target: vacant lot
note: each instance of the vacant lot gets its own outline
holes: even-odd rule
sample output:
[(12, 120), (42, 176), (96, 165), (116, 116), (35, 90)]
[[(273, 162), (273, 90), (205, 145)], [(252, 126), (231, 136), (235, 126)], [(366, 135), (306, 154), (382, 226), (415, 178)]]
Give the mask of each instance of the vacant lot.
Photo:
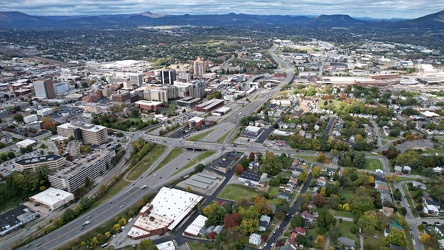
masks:
[(366, 162), (364, 168), (368, 170), (371, 170), (382, 169), (382, 164), (380, 160), (378, 159), (366, 159)]
[(232, 184), (225, 186), (218, 195), (217, 197), (220, 198), (224, 199), (237, 201), (243, 199), (253, 200), (255, 197), (259, 195), (259, 193), (251, 189), (239, 184)]

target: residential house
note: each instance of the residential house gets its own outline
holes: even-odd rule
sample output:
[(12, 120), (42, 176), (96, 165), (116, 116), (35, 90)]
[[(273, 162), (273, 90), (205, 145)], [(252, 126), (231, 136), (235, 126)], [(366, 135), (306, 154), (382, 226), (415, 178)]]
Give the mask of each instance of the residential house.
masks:
[(301, 213), (301, 216), (307, 221), (311, 223), (314, 221), (314, 215), (311, 214), (307, 211), (305, 211)]
[(390, 193), (388, 191), (384, 190), (385, 191), (380, 191), (381, 204), (393, 204), (393, 200)]
[(338, 164), (339, 160), (339, 157), (338, 156), (334, 156), (332, 160), (333, 165), (334, 164)]
[(444, 226), (437, 226), (435, 225), (434, 229), (436, 232), (437, 233), (442, 237), (444, 237)]
[(318, 186), (325, 187), (327, 184), (327, 179), (324, 177), (322, 176), (316, 179), (316, 183)]
[(394, 211), (394, 208), (389, 207), (385, 207), (385, 205), (382, 209), (382, 213), (387, 217), (391, 217)]
[(271, 219), (268, 215), (262, 215), (259, 220), (259, 227), (258, 231), (261, 232), (266, 231), (270, 223)]
[(292, 233), (296, 233), (297, 235), (300, 234), (304, 236), (306, 235), (306, 229), (305, 229), (301, 227), (297, 227), (293, 229), (292, 232)]
[(350, 249), (355, 249), (355, 241), (346, 237), (339, 237), (337, 240), (339, 244), (340, 244), (344, 246), (349, 248)]
[(416, 188), (420, 189), (425, 190), (427, 189), (426, 185), (420, 182), (414, 181), (413, 180), (412, 184), (414, 188)]
[(252, 169), (255, 167), (258, 167), (256, 168), (260, 167), (260, 163), (255, 161), (252, 161), (249, 163), (249, 167), (247, 168)]
[(380, 192), (384, 191), (388, 191), (389, 190), (387, 185), (386, 182), (380, 181), (375, 181), (375, 189), (379, 191)]
[(292, 196), (288, 193), (282, 192), (280, 192), (277, 197), (279, 199), (286, 199), (284, 200), (289, 201), (291, 197)]
[(401, 174), (402, 172), (402, 167), (400, 166), (395, 166), (394, 168), (394, 172), (398, 174)]
[(442, 172), (443, 168), (441, 167), (435, 167), (434, 166), (433, 171), (438, 174), (442, 174)]
[(261, 236), (258, 234), (254, 233), (250, 235), (249, 239), (249, 243), (257, 246), (260, 246), (262, 242)]
[(409, 166), (404, 166), (403, 169), (403, 173), (408, 174), (412, 173), (411, 172), (411, 167)]
[(428, 214), (434, 216), (438, 216), (439, 214), (440, 207), (440, 203), (436, 201), (427, 199), (424, 202), (423, 208), (423, 212), (426, 214)]

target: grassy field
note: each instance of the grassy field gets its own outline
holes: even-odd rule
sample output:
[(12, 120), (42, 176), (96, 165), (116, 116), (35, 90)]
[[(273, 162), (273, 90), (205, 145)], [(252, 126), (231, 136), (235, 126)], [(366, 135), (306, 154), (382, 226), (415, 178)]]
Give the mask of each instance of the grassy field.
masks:
[(228, 135), (231, 131), (230, 129), (229, 131), (228, 131), (221, 137), (215, 142), (219, 143), (223, 143)]
[(129, 171), (127, 175), (127, 179), (131, 180), (135, 180), (141, 176), (158, 158), (162, 155), (166, 148), (166, 146), (162, 145), (156, 145), (148, 154)]
[(355, 216), (352, 212), (348, 211), (338, 210), (332, 210), (332, 214), (336, 215), (334, 216), (338, 216), (345, 217), (354, 218)]
[(271, 185), (268, 189), (268, 193), (272, 194), (273, 196), (277, 196), (279, 193), (280, 192), (279, 187), (271, 187)]
[(186, 243), (189, 249), (192, 250), (205, 250), (209, 249), (208, 243), (194, 242), (188, 242)]
[(159, 165), (155, 167), (156, 168), (149, 173), (151, 174), (155, 172), (167, 164), (172, 160), (179, 156), (180, 155), (184, 152), (184, 150), (178, 147), (174, 147), (168, 155), (161, 161)]
[(206, 131), (197, 135), (193, 136), (188, 139), (190, 141), (199, 141), (206, 137), (208, 135), (215, 130), (209, 130), (207, 131)]
[(338, 225), (338, 229), (340, 233), (341, 236), (349, 238), (356, 241), (355, 242), (357, 247), (359, 246), (359, 238), (354, 234), (350, 232), (352, 227), (356, 224), (355, 223), (347, 221), (344, 221)]
[(90, 209), (90, 210), (98, 206), (114, 196), (131, 183), (127, 181), (126, 182), (123, 178), (121, 179), (109, 189), (107, 193), (94, 203)]
[(215, 154), (216, 152), (217, 151), (209, 150), (211, 151), (206, 151), (200, 154), (196, 157), (190, 160), (184, 167), (177, 170), (172, 174), (174, 175), (178, 173), (179, 173), (184, 170), (195, 165), (205, 159)]
[(382, 164), (380, 160), (378, 159), (366, 159), (366, 163), (365, 164), (364, 169), (371, 170), (382, 169)]
[[(330, 100), (332, 101), (331, 105), (329, 101), (328, 100), (328, 104), (327, 106), (332, 105), (336, 108), (339, 108), (341, 103), (343, 102), (339, 100)], [(325, 106), (324, 105), (324, 101), (319, 101), (318, 104), (318, 108), (320, 109), (324, 109), (322, 108), (327, 107)]]
[(345, 189), (340, 189), (339, 192), (339, 194), (337, 195), (341, 196), (341, 195), (348, 201), (350, 201), (353, 196), (354, 196), (354, 192), (353, 190)]
[(317, 157), (313, 156), (297, 156), (297, 155), (296, 153), (296, 157), (307, 161), (315, 163), (318, 162), (317, 159)]
[(245, 186), (238, 184), (229, 184), (231, 185), (226, 185), (217, 196), (218, 198), (222, 198), (224, 199), (238, 201), (236, 200), (246, 199), (251, 200), (255, 198), (255, 197), (259, 195), (260, 194), (256, 192), (249, 189), (245, 188)]

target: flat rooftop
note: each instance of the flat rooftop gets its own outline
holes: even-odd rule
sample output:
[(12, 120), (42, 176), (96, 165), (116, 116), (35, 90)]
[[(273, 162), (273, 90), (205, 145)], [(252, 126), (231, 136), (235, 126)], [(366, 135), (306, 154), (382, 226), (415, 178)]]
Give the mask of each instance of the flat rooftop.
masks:
[(30, 198), (30, 199), (43, 204), (54, 204), (60, 201), (63, 201), (71, 196), (73, 197), (73, 194), (70, 193), (62, 190), (51, 187), (50, 188), (31, 197)]
[(21, 205), (17, 207), (7, 211), (7, 212), (0, 214), (0, 232), (8, 228), (6, 227), (11, 227), (15, 225), (21, 221), (17, 218), (17, 217), (28, 212), (29, 212), (29, 210), (26, 206), (22, 205)]
[(43, 156), (28, 158), (16, 161), (17, 164), (24, 165), (30, 165), (39, 163), (43, 163), (51, 161), (59, 160), (59, 159), (63, 157), (56, 155), (45, 155), (47, 156)]

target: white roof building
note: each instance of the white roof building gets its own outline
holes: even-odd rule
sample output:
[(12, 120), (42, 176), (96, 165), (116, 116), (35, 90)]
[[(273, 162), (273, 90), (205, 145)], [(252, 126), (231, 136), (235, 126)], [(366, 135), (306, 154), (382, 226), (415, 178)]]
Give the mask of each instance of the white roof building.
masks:
[(161, 243), (156, 245), (156, 246), (158, 250), (175, 250), (177, 249), (176, 246), (173, 241), (168, 241)]
[(35, 145), (37, 142), (37, 141), (30, 139), (26, 139), (22, 141), (16, 143), (16, 146), (19, 148), (26, 148), (26, 147)]
[(201, 231), (201, 229), (205, 227), (205, 223), (208, 219), (208, 218), (202, 215), (199, 215), (186, 229), (184, 232), (186, 234), (192, 236), (197, 237)]
[(58, 189), (50, 187), (46, 190), (35, 195), (29, 198), (31, 202), (39, 203), (40, 204), (48, 208), (53, 210), (58, 208), (71, 201), (74, 200), (74, 195), (68, 192)]
[(139, 214), (142, 214), (136, 221), (128, 234), (129, 237), (133, 239), (138, 239), (158, 234), (164, 233), (168, 230), (172, 230), (188, 215), (189, 215), (198, 204), (203, 201), (203, 197), (195, 194), (176, 189), (163, 187), (152, 201), (152, 202), (143, 207)]

